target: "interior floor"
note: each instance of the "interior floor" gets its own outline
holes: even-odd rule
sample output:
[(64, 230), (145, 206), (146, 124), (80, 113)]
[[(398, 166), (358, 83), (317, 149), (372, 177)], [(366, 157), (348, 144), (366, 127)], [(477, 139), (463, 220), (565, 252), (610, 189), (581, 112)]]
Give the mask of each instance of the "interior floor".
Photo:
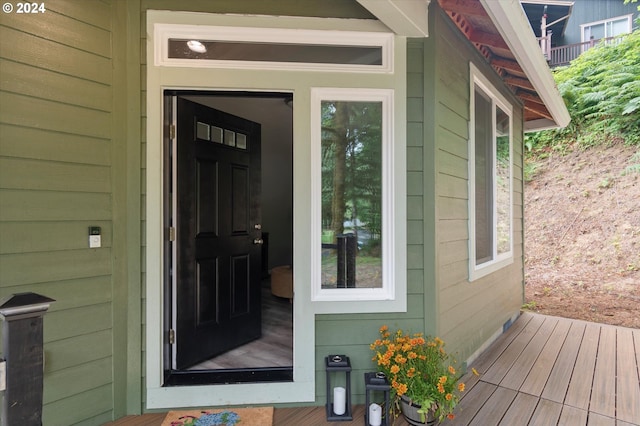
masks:
[(287, 299), (274, 296), (270, 290), (270, 279), (265, 279), (262, 286), (262, 334), (261, 338), (191, 367), (189, 370), (203, 370), (249, 368), (278, 367), (293, 367), (293, 304)]

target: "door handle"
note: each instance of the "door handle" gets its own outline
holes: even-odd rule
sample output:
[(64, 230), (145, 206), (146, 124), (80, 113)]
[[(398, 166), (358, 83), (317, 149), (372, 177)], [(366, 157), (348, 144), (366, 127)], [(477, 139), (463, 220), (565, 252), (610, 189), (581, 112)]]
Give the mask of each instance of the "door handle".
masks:
[(262, 238), (257, 238), (253, 240), (253, 244), (258, 245), (262, 245), (264, 242)]

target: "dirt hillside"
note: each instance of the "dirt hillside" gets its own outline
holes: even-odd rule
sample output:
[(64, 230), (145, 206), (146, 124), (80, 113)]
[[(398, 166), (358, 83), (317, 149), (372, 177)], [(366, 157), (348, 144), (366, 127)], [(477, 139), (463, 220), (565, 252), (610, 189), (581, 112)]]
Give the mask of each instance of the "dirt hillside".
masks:
[(549, 152), (547, 157), (532, 163), (534, 176), (525, 186), (525, 281), (526, 309), (546, 314), (636, 328), (640, 328), (640, 149), (621, 145), (604, 148), (600, 147), (564, 153)]

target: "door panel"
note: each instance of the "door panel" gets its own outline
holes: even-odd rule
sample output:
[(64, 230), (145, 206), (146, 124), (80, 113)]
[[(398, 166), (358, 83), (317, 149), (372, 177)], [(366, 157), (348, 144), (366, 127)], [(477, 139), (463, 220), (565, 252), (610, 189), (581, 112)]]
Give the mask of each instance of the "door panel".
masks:
[[(177, 131), (176, 260), (177, 287), (176, 292), (176, 369), (182, 369), (261, 337), (261, 247), (253, 241), (261, 236), (255, 225), (260, 223), (260, 125), (256, 123), (177, 97)], [(239, 134), (243, 135), (241, 143), (237, 144)]]
[(198, 160), (197, 165), (197, 205), (196, 209), (197, 217), (197, 234), (202, 234), (209, 233), (214, 235), (218, 234), (217, 196), (218, 180), (218, 162)]

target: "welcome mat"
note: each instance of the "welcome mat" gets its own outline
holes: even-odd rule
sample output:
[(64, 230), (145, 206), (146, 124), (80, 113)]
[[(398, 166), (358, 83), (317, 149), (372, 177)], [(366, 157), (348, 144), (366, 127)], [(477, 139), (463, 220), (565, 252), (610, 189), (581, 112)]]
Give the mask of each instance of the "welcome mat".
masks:
[(170, 411), (165, 418), (161, 426), (265, 426), (272, 426), (274, 407), (257, 407), (255, 408), (231, 408), (227, 409), (223, 408), (191, 410), (183, 411)]

